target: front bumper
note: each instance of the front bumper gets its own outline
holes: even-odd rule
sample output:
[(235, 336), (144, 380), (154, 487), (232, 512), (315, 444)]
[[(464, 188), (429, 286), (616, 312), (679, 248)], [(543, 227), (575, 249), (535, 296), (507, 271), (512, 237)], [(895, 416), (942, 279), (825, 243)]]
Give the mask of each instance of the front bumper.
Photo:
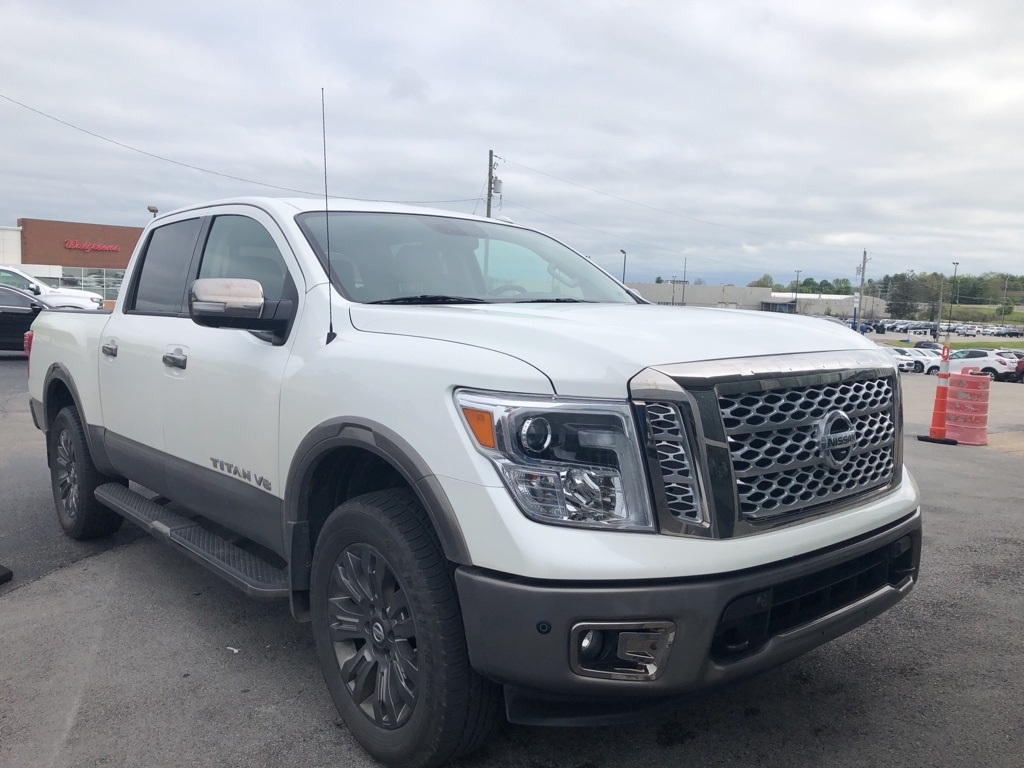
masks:
[[(636, 700), (669, 697), (730, 682), (778, 665), (853, 629), (887, 610), (909, 593), (917, 580), (921, 545), (921, 514), (919, 509), (898, 522), (836, 546), (774, 564), (732, 573), (683, 579), (612, 583), (548, 582), (511, 577), (471, 567), (459, 567), (456, 576), (471, 663), (482, 675), (511, 687), (519, 697), (570, 697), (580, 702)], [(572, 671), (570, 639), (574, 625), (590, 622), (655, 622), (673, 622), (675, 633), (670, 652), (655, 679), (639, 681), (585, 676)], [(730, 642), (743, 637), (745, 617), (754, 596), (763, 607), (766, 595), (775, 617), (758, 615), (749, 621), (764, 628), (750, 643)], [(730, 625), (742, 626), (739, 635), (728, 636)], [(871, 563), (871, 576), (858, 574)]]

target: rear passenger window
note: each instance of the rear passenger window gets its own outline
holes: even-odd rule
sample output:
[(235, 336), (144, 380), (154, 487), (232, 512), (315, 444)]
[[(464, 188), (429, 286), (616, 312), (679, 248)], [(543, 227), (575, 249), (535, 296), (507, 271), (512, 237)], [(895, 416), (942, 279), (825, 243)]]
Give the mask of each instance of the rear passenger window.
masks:
[(245, 278), (257, 280), (262, 284), (264, 297), (267, 301), (291, 297), (291, 291), (287, 289), (289, 281), (287, 266), (277, 246), (269, 232), (258, 222), (245, 216), (225, 215), (214, 219), (205, 247), (198, 278)]
[(140, 313), (176, 315), (183, 311), (185, 289), (194, 249), (201, 225), (201, 219), (191, 219), (162, 226), (152, 231), (142, 257), (141, 267), (130, 309)]

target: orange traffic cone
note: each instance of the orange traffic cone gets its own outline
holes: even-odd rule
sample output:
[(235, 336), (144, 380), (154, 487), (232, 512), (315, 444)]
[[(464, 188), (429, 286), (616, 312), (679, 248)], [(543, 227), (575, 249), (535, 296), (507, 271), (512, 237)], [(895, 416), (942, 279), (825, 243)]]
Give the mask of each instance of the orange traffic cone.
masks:
[(949, 346), (944, 346), (938, 374), (938, 381), (935, 395), (931, 425), (928, 436), (918, 435), (918, 440), (949, 445), (957, 445), (957, 440), (946, 437), (947, 410), (949, 377)]

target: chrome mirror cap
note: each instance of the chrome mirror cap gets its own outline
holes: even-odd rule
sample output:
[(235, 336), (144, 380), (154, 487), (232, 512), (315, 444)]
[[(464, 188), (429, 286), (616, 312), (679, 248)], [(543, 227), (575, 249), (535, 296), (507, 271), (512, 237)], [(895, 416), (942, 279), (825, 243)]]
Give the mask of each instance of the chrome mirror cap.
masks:
[(197, 280), (192, 284), (189, 295), (189, 313), (194, 318), (259, 318), (263, 312), (264, 298), (262, 286), (259, 281), (241, 278), (207, 278)]

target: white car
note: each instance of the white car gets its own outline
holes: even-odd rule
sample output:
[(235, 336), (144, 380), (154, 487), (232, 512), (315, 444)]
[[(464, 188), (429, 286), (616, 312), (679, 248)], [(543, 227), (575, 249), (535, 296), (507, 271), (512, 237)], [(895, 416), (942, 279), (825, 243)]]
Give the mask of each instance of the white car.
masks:
[(907, 349), (896, 347), (882, 347), (886, 352), (896, 358), (897, 367), (900, 372), (914, 371), (914, 360)]
[(913, 365), (912, 370), (918, 373), (922, 373), (929, 362), (937, 362), (941, 357), (941, 351), (929, 348), (909, 348), (904, 350), (909, 357), (913, 359)]
[(55, 288), (12, 266), (5, 265), (0, 267), (0, 285), (5, 285), (41, 297), (50, 305), (60, 308), (71, 308), (95, 310), (103, 309), (104, 301), (102, 296), (93, 292), (67, 288)]
[[(986, 349), (961, 349), (950, 354), (949, 371), (952, 375), (961, 373), (967, 368), (974, 367), (979, 369), (981, 373), (987, 374), (993, 380), (1006, 380), (1013, 377), (1017, 361), (999, 355), (994, 350)], [(940, 361), (936, 360), (927, 364), (925, 372), (930, 375), (938, 374)]]

